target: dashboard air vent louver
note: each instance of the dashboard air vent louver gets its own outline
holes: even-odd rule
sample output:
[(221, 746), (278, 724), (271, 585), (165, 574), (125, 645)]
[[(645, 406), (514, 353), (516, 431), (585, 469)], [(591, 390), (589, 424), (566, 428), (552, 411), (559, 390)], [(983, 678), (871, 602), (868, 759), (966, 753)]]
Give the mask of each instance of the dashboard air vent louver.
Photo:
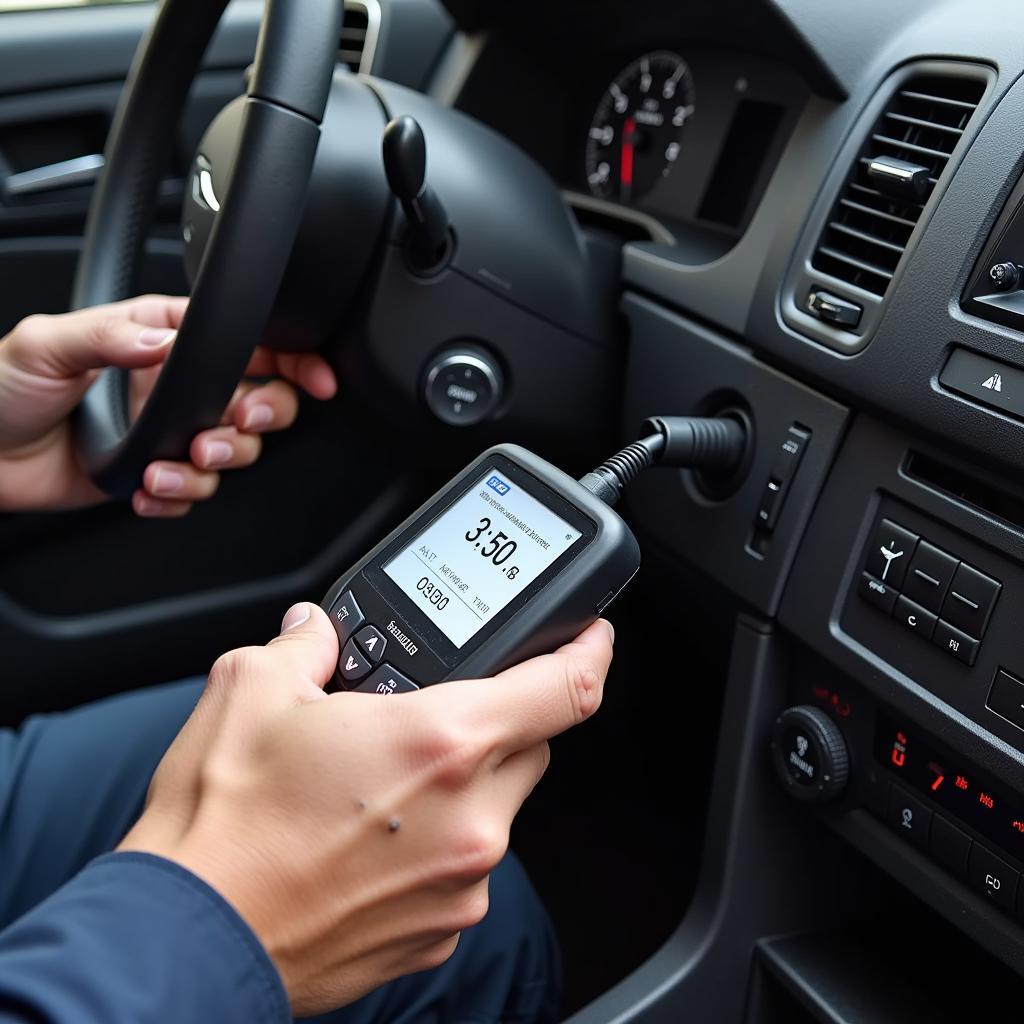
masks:
[[(928, 74), (910, 77), (896, 90), (870, 132), (826, 222), (812, 260), (813, 268), (881, 297), (885, 295), (919, 217), (985, 91), (986, 82), (976, 77)], [(893, 174), (916, 179), (913, 187), (893, 188)], [(879, 172), (888, 169), (889, 181)]]
[(369, 17), (367, 8), (346, 2), (338, 58), (339, 62), (344, 64), (354, 73), (359, 73), (369, 29)]

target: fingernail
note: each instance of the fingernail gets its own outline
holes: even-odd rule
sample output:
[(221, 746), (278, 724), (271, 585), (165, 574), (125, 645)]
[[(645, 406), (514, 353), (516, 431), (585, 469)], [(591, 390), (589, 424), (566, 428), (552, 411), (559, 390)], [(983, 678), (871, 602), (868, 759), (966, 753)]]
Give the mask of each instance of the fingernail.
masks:
[(615, 631), (614, 627), (611, 622), (605, 619), (606, 620), (602, 620), (607, 628), (609, 635), (610, 640), (614, 645), (615, 637)]
[(147, 516), (154, 515), (160, 512), (163, 507), (163, 503), (156, 499), (144, 494), (136, 494), (133, 500), (133, 506), (136, 513), (141, 516)]
[(177, 470), (165, 469), (158, 469), (154, 475), (152, 493), (159, 495), (173, 495), (179, 493), (185, 486), (185, 475)]
[(296, 628), (308, 621), (310, 617), (310, 613), (309, 604), (301, 603), (291, 607), (285, 615), (282, 621), (281, 628), (281, 632), (284, 633)]
[(140, 345), (153, 348), (162, 346), (168, 343), (174, 338), (176, 331), (170, 329), (160, 328), (145, 328), (140, 333), (138, 339)]
[(217, 440), (208, 442), (205, 448), (205, 466), (210, 467), (225, 465), (230, 462), (234, 455), (234, 448), (229, 442)]
[(269, 426), (273, 420), (274, 416), (274, 411), (269, 405), (259, 404), (252, 407), (249, 411), (244, 422), (244, 429), (249, 430), (257, 430)]

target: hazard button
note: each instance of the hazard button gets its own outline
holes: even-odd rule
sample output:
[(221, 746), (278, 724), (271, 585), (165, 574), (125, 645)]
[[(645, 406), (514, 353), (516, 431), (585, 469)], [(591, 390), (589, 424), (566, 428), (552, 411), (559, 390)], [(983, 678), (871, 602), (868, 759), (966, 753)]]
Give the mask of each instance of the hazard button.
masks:
[(965, 349), (955, 349), (939, 377), (943, 386), (971, 397), (984, 404), (1001, 410), (1017, 417), (1024, 418), (1024, 370)]

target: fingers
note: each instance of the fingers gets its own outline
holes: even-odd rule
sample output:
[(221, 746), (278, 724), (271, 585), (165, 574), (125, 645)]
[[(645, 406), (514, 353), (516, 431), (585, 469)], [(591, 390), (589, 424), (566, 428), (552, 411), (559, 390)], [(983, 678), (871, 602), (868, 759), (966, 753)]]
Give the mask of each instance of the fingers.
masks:
[(247, 377), (266, 377), (281, 376), (302, 389), (315, 398), (326, 401), (337, 393), (337, 381), (333, 369), (321, 356), (311, 353), (276, 353), (261, 347), (256, 350), (246, 370)]
[(279, 371), (283, 377), (299, 387), (314, 398), (321, 400), (328, 400), (334, 397), (337, 392), (337, 380), (334, 371), (322, 357), (309, 353), (283, 353), (278, 356)]
[(192, 507), (192, 502), (159, 499), (140, 488), (133, 493), (132, 502), (133, 511), (141, 518), (180, 518), (188, 514)]
[(245, 468), (255, 463), (259, 458), (262, 448), (262, 440), (259, 435), (240, 432), (234, 427), (219, 427), (199, 433), (190, 445), (190, 457), (194, 466), (201, 470), (219, 470)]
[(188, 298), (150, 294), (130, 300), (121, 306), (135, 322), (152, 327), (163, 327), (177, 330), (180, 326), (188, 305)]
[(319, 606), (307, 602), (294, 605), (284, 616), (280, 635), (269, 643), (267, 648), (281, 664), (285, 672), (306, 680), (322, 690), (333, 677), (338, 662), (338, 642), (337, 635), (327, 615)]
[(286, 429), (294, 423), (299, 409), (298, 397), (293, 387), (284, 381), (276, 380), (263, 385), (253, 386), (240, 386), (225, 417), (225, 422), (234, 426), (237, 430), (249, 433), (263, 433)]
[(4, 347), (7, 356), (13, 364), (30, 373), (55, 379), (68, 379), (105, 366), (115, 366), (128, 369), (152, 366), (162, 362), (170, 349), (176, 332), (165, 326), (146, 326), (119, 315), (93, 311), (62, 316), (34, 316), (23, 321), (15, 328)]
[[(460, 686), (459, 702), (473, 727), (486, 735), (494, 735), (496, 750), (506, 755), (534, 746), (581, 722), (594, 713), (600, 705), (603, 687), (613, 654), (613, 630), (609, 623), (599, 619), (574, 641), (553, 654), (533, 659), (502, 673), (482, 687), (478, 682), (450, 683), (435, 689), (449, 691)], [(443, 700), (444, 694), (433, 695), (432, 688), (424, 692), (424, 697)]]
[(522, 805), (543, 777), (550, 763), (550, 749), (547, 741), (509, 756), (499, 767), (496, 774), (496, 799), (510, 820), (517, 814)]
[(148, 466), (143, 477), (143, 489), (150, 497), (177, 502), (191, 502), (208, 500), (216, 491), (219, 484), (219, 475), (215, 472), (201, 470), (188, 463), (164, 461), (157, 461)]

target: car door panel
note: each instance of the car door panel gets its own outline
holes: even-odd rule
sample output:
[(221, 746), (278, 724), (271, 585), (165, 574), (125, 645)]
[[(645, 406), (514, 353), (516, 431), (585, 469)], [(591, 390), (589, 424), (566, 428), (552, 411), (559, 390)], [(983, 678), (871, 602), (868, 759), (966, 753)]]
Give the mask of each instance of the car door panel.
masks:
[[(225, 477), (216, 499), (177, 522), (140, 521), (122, 504), (66, 513), (0, 516), (0, 721), (13, 722), (34, 711), (65, 707), (118, 691), (204, 671), (221, 651), (271, 637), (290, 601), (319, 598), (330, 582), (412, 506), (424, 485), (418, 468), (405, 466), (400, 472), (388, 455), (399, 432), (386, 424), (367, 429), (356, 399), (344, 393), (331, 404), (306, 402), (295, 429), (268, 439), (259, 465)], [(11, 175), (101, 151), (136, 46), (155, 10), (153, 3), (0, 14), (0, 336), (30, 312), (60, 312), (67, 308), (91, 190), (89, 183), (26, 196), (5, 196), (4, 180)], [(244, 89), (244, 71), (253, 58), (262, 0), (233, 0), (204, 61), (177, 132), (177, 144), (139, 278), (139, 290), (185, 294), (179, 219), (183, 179), (198, 141), (215, 113)], [(386, 0), (376, 48), (369, 53), (374, 70), (422, 88), (453, 28), (436, 0)]]

